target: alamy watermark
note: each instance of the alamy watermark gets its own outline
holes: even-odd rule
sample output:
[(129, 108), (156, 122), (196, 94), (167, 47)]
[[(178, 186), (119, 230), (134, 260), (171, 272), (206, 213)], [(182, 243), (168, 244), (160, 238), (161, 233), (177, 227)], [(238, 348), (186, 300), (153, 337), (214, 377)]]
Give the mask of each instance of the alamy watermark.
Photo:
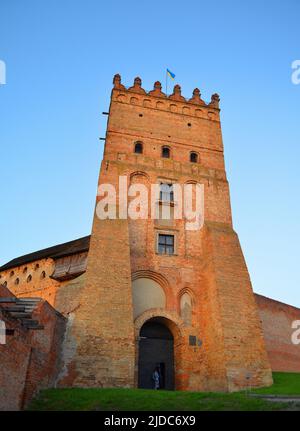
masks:
[(294, 345), (300, 345), (300, 320), (296, 320), (292, 322), (292, 329), (296, 330), (292, 333), (292, 335), (291, 340)]
[(300, 60), (294, 60), (291, 66), (293, 70), (291, 77), (292, 83), (295, 85), (299, 85), (300, 83)]
[(204, 223), (204, 185), (197, 183), (188, 184), (168, 183), (159, 183), (151, 184), (147, 187), (144, 183), (136, 183), (128, 185), (128, 181), (127, 176), (119, 176), (117, 187), (107, 183), (99, 185), (97, 196), (96, 214), (98, 218), (102, 220), (109, 219), (125, 219), (129, 218), (133, 220), (143, 219), (176, 220), (184, 220), (184, 225), (186, 230), (198, 230), (202, 228)]
[(6, 344), (6, 326), (4, 321), (0, 320), (0, 345)]
[(4, 61), (2, 60), (0, 60), (0, 85), (2, 85), (6, 84), (6, 65)]

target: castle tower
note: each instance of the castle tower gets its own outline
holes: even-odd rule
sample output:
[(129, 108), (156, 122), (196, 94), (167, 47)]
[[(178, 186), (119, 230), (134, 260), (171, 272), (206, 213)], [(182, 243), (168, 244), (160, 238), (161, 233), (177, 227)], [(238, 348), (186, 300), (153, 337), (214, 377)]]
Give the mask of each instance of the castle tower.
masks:
[[(150, 195), (151, 184), (157, 184), (161, 192), (156, 207), (161, 211), (166, 200), (169, 204), (173, 216), (177, 203), (173, 195), (174, 184), (201, 184), (204, 189), (204, 226), (197, 230), (186, 230), (186, 218), (149, 218), (134, 220), (128, 218), (100, 219), (95, 210), (85, 283), (70, 331), (73, 348), (69, 368), (74, 385), (113, 387), (152, 387), (151, 374), (155, 366), (160, 368), (162, 386), (167, 389), (232, 391), (247, 387), (266, 386), (272, 384), (272, 378), (255, 301), (248, 272), (237, 234), (233, 231), (228, 181), (226, 177), (219, 111), (219, 96), (215, 93), (208, 104), (203, 101), (199, 90), (195, 89), (191, 98), (187, 100), (182, 96), (180, 86), (176, 85), (172, 94), (166, 97), (157, 81), (152, 91), (147, 92), (142, 88), (140, 79), (136, 78), (132, 87), (126, 88), (122, 85), (120, 76), (116, 75), (113, 82), (104, 153), (98, 184), (110, 184), (116, 188), (118, 197), (124, 198), (119, 189), (120, 175), (127, 180), (127, 189), (134, 184), (144, 184)], [(119, 214), (120, 202), (117, 198), (114, 209)]]

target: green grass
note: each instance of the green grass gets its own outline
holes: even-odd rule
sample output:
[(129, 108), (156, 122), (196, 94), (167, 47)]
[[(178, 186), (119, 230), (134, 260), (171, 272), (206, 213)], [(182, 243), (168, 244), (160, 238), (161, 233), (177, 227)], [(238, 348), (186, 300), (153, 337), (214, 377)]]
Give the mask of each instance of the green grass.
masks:
[(293, 396), (300, 396), (300, 373), (292, 373), (274, 372), (273, 377), (274, 384), (270, 387), (263, 388), (255, 390), (254, 392), (260, 394), (270, 394), (274, 395)]
[[(160, 391), (136, 389), (99, 389), (69, 388), (67, 389), (50, 389), (42, 391), (31, 403), (27, 410), (45, 410), (90, 411), (94, 410), (113, 411), (121, 411), (134, 410), (147, 411), (151, 410), (162, 411), (174, 411), (178, 410), (189, 411), (224, 411), (228, 410), (241, 411), (249, 411), (282, 410), (289, 409), (290, 405), (286, 403), (270, 402), (260, 398), (249, 397), (246, 392), (232, 393), (208, 393), (173, 391)], [(254, 393), (265, 394), (290, 395), (300, 395), (300, 373), (274, 373), (274, 385), (269, 388), (265, 388), (253, 391)]]
[(229, 410), (278, 410), (284, 407), (285, 404), (271, 403), (261, 399), (250, 398), (245, 394), (238, 393), (234, 394), (201, 393), (189, 392), (159, 391), (150, 390), (132, 389), (90, 389), (73, 388), (69, 389), (51, 389), (41, 392), (40, 396), (33, 401), (27, 410), (76, 410), (84, 411), (99, 410), (107, 411), (116, 410), (121, 411), (132, 410), (147, 411), (152, 410), (161, 411), (168, 410), (170, 411), (183, 410), (187, 411), (192, 410), (220, 411)]

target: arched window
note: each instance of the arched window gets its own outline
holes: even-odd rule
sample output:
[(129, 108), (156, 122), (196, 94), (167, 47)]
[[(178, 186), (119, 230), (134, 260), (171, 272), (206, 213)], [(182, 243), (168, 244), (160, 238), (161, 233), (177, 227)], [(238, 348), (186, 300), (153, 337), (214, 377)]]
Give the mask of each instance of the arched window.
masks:
[(16, 278), (15, 283), (15, 285), (18, 285), (19, 283), (19, 278)]
[(198, 154), (195, 152), (191, 152), (190, 155), (190, 162), (194, 163), (198, 163)]
[(32, 280), (32, 276), (30, 274), (27, 278), (27, 282), (30, 282)]
[(162, 157), (165, 158), (170, 158), (170, 148), (166, 146), (163, 146), (162, 149)]
[(143, 143), (139, 141), (138, 140), (135, 144), (134, 151), (137, 154), (142, 154), (143, 152)]
[(43, 279), (47, 276), (46, 275), (45, 271), (42, 271), (41, 275), (41, 279)]

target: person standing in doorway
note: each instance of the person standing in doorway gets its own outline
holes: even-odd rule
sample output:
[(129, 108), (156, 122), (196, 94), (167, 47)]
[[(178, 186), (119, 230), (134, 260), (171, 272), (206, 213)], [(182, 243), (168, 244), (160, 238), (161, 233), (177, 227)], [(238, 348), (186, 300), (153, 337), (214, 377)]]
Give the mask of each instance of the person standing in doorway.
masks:
[(160, 376), (159, 369), (160, 368), (156, 367), (155, 368), (152, 375), (152, 379), (154, 382), (154, 389), (157, 390), (160, 388)]

